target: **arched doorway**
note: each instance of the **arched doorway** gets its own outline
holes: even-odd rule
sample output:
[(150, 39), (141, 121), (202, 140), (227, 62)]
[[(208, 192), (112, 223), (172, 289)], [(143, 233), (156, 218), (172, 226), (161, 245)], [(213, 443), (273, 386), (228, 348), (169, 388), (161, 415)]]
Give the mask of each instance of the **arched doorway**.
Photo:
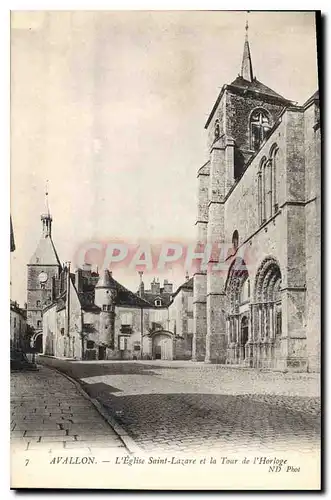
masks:
[(173, 360), (173, 336), (168, 332), (161, 331), (154, 334), (152, 338), (152, 355), (153, 359), (166, 360)]
[(36, 352), (41, 353), (43, 352), (43, 332), (41, 331), (37, 332), (32, 336), (30, 343), (32, 348), (33, 347), (34, 348)]
[(243, 351), (242, 356), (244, 360), (245, 358), (245, 348), (246, 344), (248, 341), (249, 334), (248, 329), (248, 320), (247, 316), (243, 316), (241, 320), (241, 342), (243, 347)]
[(255, 300), (253, 316), (255, 349), (256, 366), (268, 368), (274, 368), (277, 364), (277, 358), (281, 356), (280, 347), (282, 327), (281, 280), (282, 280), (280, 268), (278, 262), (273, 257), (268, 257), (262, 263), (258, 270), (255, 283), (255, 291), (254, 289)]
[(245, 345), (248, 340), (248, 330), (250, 311), (250, 282), (247, 267), (244, 261), (241, 257), (237, 257), (232, 263), (230, 267), (225, 287), (226, 297), (226, 323), (228, 344), (227, 351), (227, 363), (232, 364), (246, 364), (245, 359), (246, 355), (245, 350)]

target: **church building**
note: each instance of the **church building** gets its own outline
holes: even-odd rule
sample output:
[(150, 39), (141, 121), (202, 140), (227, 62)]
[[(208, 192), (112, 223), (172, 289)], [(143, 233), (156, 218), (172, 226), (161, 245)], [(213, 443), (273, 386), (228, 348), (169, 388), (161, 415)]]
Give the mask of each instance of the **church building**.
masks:
[(193, 360), (277, 370), (319, 371), (320, 355), (320, 168), (320, 112), (318, 91), (302, 105), (290, 101), (259, 81), (254, 74), (246, 24), (246, 34), (240, 74), (230, 83), (223, 86), (206, 122), (209, 159), (198, 171), (199, 194), (196, 225), (198, 242), (203, 245), (218, 243), (231, 246), (221, 262), (212, 255), (206, 269), (197, 270), (194, 275), (193, 322)]

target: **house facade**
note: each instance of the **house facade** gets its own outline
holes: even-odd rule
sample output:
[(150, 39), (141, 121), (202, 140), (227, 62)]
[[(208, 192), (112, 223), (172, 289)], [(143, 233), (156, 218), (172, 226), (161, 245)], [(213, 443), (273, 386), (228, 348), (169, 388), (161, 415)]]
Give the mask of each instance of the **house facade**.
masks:
[(175, 334), (177, 339), (176, 344), (176, 359), (190, 360), (192, 356), (193, 326), (193, 277), (186, 276), (186, 281), (181, 285), (178, 288), (173, 294), (169, 306), (169, 327)]
[[(52, 356), (67, 358), (90, 360), (119, 360), (158, 359), (162, 360), (187, 359), (191, 356), (190, 346), (187, 345), (187, 329), (176, 335), (176, 324), (168, 318), (172, 309), (170, 287), (164, 293), (162, 288), (155, 291), (152, 286), (158, 282), (153, 279), (150, 292), (142, 293), (143, 283), (140, 284), (139, 293), (133, 293), (115, 280), (108, 268), (99, 273), (92, 270), (91, 265), (85, 264), (81, 269), (77, 269), (72, 274), (68, 265), (63, 266), (58, 278), (52, 280), (53, 287), (51, 293), (52, 300), (43, 306), (43, 353)], [(174, 295), (179, 298), (182, 294), (193, 293), (188, 285)], [(141, 296), (150, 297), (151, 303)]]
[(17, 302), (10, 300), (10, 344), (11, 348), (22, 349), (26, 348), (26, 324), (27, 314), (26, 309), (21, 308)]

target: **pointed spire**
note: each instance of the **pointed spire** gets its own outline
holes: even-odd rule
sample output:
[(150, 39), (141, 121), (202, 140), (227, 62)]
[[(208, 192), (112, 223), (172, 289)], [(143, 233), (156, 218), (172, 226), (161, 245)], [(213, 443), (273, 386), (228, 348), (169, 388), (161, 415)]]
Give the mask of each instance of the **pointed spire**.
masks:
[(48, 197), (48, 180), (46, 181), (45, 194), (45, 205), (46, 211), (41, 216), (43, 231), (43, 236), (45, 237), (49, 237), (51, 236), (52, 224), (52, 219), (49, 208)]
[(50, 216), (49, 204), (48, 199), (48, 180), (46, 180), (45, 193), (45, 202), (46, 210), (46, 214)]
[(248, 81), (253, 81), (253, 71), (251, 57), (249, 44), (248, 37), (248, 20), (246, 20), (246, 24), (245, 28), (246, 32), (245, 36), (244, 49), (242, 62), (241, 71), (241, 77)]

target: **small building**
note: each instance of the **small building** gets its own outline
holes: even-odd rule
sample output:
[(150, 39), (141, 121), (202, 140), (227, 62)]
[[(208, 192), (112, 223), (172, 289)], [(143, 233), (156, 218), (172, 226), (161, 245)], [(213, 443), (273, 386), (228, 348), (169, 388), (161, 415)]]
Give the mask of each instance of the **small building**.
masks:
[(26, 345), (27, 315), (26, 309), (21, 308), (16, 301), (10, 300), (10, 344), (11, 348), (25, 349)]
[(171, 331), (173, 331), (176, 337), (176, 359), (191, 359), (192, 355), (193, 325), (193, 277), (189, 278), (187, 274), (186, 280), (182, 285), (178, 287), (176, 291), (172, 294), (171, 301), (169, 305), (169, 327)]
[(168, 307), (171, 301), (172, 296), (173, 292), (173, 284), (164, 279), (163, 288), (160, 283), (159, 278), (153, 278), (153, 281), (151, 282), (150, 289), (145, 289), (144, 284), (141, 278), (140, 286), (137, 294), (152, 304), (156, 307), (163, 308)]

